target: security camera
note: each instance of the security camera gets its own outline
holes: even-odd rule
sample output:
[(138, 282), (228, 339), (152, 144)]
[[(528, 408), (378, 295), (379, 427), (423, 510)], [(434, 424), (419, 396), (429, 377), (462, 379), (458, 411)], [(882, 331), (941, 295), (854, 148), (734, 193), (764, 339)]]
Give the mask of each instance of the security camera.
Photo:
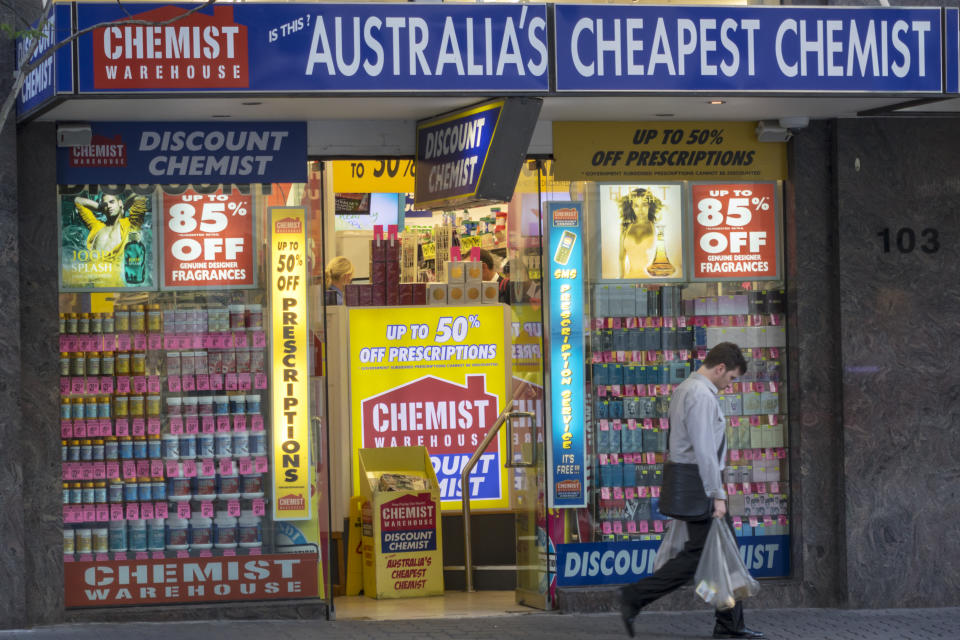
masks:
[(791, 131), (786, 127), (780, 125), (777, 121), (769, 120), (759, 121), (755, 130), (758, 142), (787, 142), (792, 136)]

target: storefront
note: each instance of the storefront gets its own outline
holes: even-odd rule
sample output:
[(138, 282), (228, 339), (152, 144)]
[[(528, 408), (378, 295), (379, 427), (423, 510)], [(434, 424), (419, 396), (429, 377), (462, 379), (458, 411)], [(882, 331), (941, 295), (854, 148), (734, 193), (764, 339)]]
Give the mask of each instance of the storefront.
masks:
[[(167, 25), (182, 9), (150, 4), (137, 16), (159, 24), (99, 27), (58, 50), (20, 102), (21, 135), (49, 162), (21, 169), (21, 228), (32, 215), (57, 232), (54, 241), (23, 235), (21, 280), (36, 290), (19, 294), (38, 322), (22, 330), (23, 349), (36, 344), (37, 371), (23, 371), (24, 423), (32, 426), (22, 501), (34, 498), (44, 514), (23, 518), (63, 560), (15, 578), (25, 591), (45, 594), (10, 620), (53, 621), (67, 616), (112, 617), (105, 607), (214, 603), (224, 611), (248, 602), (313, 615), (335, 606), (333, 593), (351, 581), (337, 566), (352, 528), (350, 497), (365, 493), (359, 450), (426, 446), (442, 517), (457, 516), (465, 489), (478, 513), (509, 518), (517, 601), (543, 608), (604, 608), (614, 586), (648, 574), (666, 521), (657, 511), (670, 394), (718, 341), (738, 342), (749, 359), (749, 374), (722, 394), (730, 453), (724, 479), (743, 557), (756, 577), (769, 578), (760, 605), (815, 603), (830, 578), (812, 567), (811, 540), (835, 551), (833, 510), (841, 497), (802, 494), (816, 448), (800, 432), (812, 413), (798, 347), (812, 339), (797, 320), (811, 302), (797, 292), (802, 201), (790, 137), (809, 122), (956, 92), (959, 30), (956, 10), (510, 5), (362, 5), (249, 4), (206, 7)], [(54, 37), (124, 17), (115, 4), (56, 4)], [(500, 433), (462, 487), (460, 475), (494, 420), (509, 409), (534, 413)], [(334, 291), (325, 268), (337, 256), (349, 259), (351, 277)], [(501, 283), (484, 282), (478, 250), (492, 253)], [(409, 596), (435, 586), (398, 577), (392, 589)], [(56, 348), (43, 336), (59, 315)], [(390, 524), (409, 537), (422, 523)], [(447, 589), (464, 572), (448, 566)]]

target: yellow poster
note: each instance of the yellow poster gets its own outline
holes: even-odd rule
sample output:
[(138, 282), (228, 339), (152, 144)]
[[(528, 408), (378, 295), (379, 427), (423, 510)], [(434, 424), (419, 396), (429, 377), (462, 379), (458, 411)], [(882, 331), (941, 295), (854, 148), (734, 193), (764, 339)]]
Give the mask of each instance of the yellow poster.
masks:
[(554, 167), (555, 175), (559, 180), (620, 181), (625, 179), (662, 180), (705, 180), (724, 179), (778, 180), (787, 178), (786, 143), (757, 142), (754, 122), (553, 122)]
[(271, 207), (270, 212), (271, 291), (273, 362), (272, 408), (273, 428), (273, 485), (274, 491), (273, 516), (275, 520), (305, 520), (311, 518), (309, 453), (310, 449), (309, 436), (307, 302), (305, 209), (295, 207)]
[(413, 193), (414, 189), (415, 164), (412, 158), (406, 159), (391, 158), (372, 160), (351, 160), (333, 161), (333, 189), (339, 193)]
[[(461, 505), (461, 471), (505, 406), (510, 365), (507, 335), (507, 307), (499, 305), (455, 307), (400, 307), (389, 310), (350, 308), (351, 404), (354, 456), (358, 448), (426, 447), (439, 483), (439, 492), (443, 510), (459, 510)], [(470, 477), (469, 488), (472, 508), (505, 508), (508, 504), (507, 474), (504, 465), (506, 442), (502, 432), (482, 455)], [(355, 492), (360, 480), (355, 478)]]

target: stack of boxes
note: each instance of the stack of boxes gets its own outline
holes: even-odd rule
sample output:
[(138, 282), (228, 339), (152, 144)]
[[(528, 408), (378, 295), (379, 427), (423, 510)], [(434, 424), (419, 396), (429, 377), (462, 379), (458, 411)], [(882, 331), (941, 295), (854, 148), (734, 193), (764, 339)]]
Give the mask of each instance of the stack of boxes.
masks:
[(479, 248), (471, 250), (471, 261), (463, 261), (458, 247), (450, 247), (450, 260), (446, 264), (446, 283), (431, 283), (427, 284), (427, 305), (461, 305), (494, 304), (499, 301), (499, 291), (497, 282), (483, 282), (482, 277), (482, 264), (479, 259)]
[(418, 283), (400, 284), (400, 264), (401, 246), (396, 225), (389, 225), (385, 238), (382, 226), (378, 225), (374, 227), (374, 238), (370, 244), (370, 284), (348, 284), (345, 291), (345, 303), (349, 306), (378, 306), (421, 305), (426, 304), (426, 285)]

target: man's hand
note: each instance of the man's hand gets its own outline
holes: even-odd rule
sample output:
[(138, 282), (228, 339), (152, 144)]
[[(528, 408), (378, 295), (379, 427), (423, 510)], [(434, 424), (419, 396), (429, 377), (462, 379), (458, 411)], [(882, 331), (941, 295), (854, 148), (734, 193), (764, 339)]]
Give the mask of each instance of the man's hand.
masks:
[(718, 518), (723, 518), (726, 513), (726, 501), (722, 499), (714, 499), (714, 510), (713, 517)]

